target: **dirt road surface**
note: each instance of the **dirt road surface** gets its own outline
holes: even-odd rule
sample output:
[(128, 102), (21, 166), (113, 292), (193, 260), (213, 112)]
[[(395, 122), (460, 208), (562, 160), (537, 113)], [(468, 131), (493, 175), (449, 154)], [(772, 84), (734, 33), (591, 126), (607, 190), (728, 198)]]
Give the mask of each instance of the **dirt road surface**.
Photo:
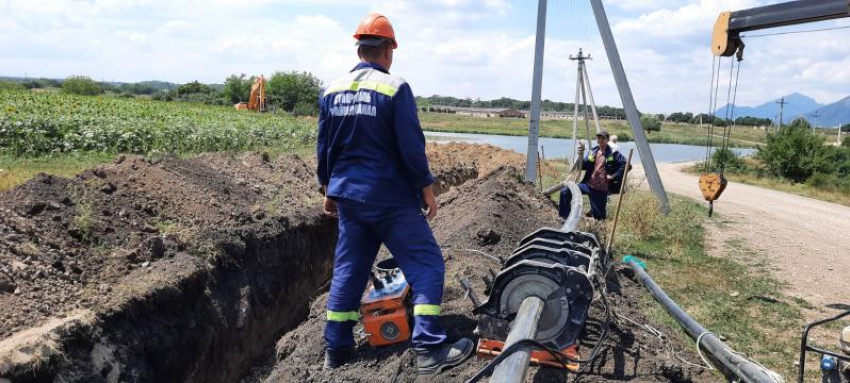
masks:
[[(725, 247), (737, 245), (746, 246), (767, 260), (776, 277), (789, 284), (787, 293), (804, 299), (818, 308), (828, 310), (846, 308), (850, 303), (850, 249), (850, 207), (748, 185), (730, 182), (721, 199), (715, 203), (715, 212), (720, 219), (717, 225), (708, 225), (709, 237), (707, 242), (710, 253), (717, 255), (727, 254)], [(657, 165), (667, 192), (702, 201), (703, 198), (698, 187), (698, 176), (682, 171), (692, 163)], [(636, 169), (637, 181), (644, 176), (642, 170)]]

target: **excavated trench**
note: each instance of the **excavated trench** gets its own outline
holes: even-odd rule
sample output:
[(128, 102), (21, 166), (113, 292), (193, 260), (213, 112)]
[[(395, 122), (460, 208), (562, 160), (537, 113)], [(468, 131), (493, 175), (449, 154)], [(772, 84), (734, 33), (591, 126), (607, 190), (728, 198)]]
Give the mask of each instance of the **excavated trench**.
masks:
[[(274, 382), (383, 381), (397, 375), (397, 381), (455, 382), (469, 376), (486, 362), (475, 359), (434, 379), (418, 378), (410, 355), (403, 346), (376, 350), (363, 346), (353, 364), (336, 373), (321, 372), (323, 305), (337, 235), (336, 221), (321, 214), (311, 161), (288, 155), (273, 160), (264, 154), (211, 154), (192, 159), (119, 157), (114, 164), (94, 169), (69, 180), (44, 175), (0, 195), (0, 340), (0, 383), (59, 382)], [(554, 204), (523, 182), (516, 168), (499, 168), (497, 164), (516, 165), (524, 163), (522, 155), (483, 146), (453, 144), (427, 147), (440, 196), (441, 215), (431, 224), (446, 257), (447, 269), (443, 319), (451, 337), (471, 336), (475, 324), (458, 278), (469, 277), (477, 291), (484, 290), (482, 278), (500, 265), (482, 254), (506, 254), (528, 233), (558, 220)], [(605, 361), (593, 367), (594, 375), (583, 375), (581, 381), (635, 380), (713, 382), (701, 371), (670, 361), (668, 352), (645, 347), (657, 339), (638, 330), (617, 326)], [(635, 302), (639, 290), (624, 279), (622, 291), (613, 297), (620, 311), (640, 322), (646, 322)], [(561, 381), (560, 372), (540, 370), (534, 381)], [(669, 344), (680, 355), (686, 346)]]
[(306, 319), (310, 300), (325, 283), (332, 270), (332, 256), (336, 235), (335, 223), (326, 218), (312, 217), (298, 223), (266, 222), (261, 226), (219, 233), (218, 245), (224, 250), (222, 261), (214, 267), (209, 267), (196, 256), (181, 253), (161, 266), (163, 274), (173, 274), (171, 282), (142, 296), (132, 298), (119, 307), (101, 315), (94, 326), (79, 326), (65, 334), (64, 359), (44, 368), (34, 370), (30, 376), (18, 375), (14, 382), (70, 381), (75, 382), (186, 382), (236, 382), (280, 334), (293, 328)]
[[(0, 382), (236, 382), (267, 356), (281, 336), (307, 320), (311, 301), (324, 292), (332, 271), (337, 222), (319, 212), (321, 197), (313, 186), (312, 165), (292, 156), (270, 162), (266, 155), (241, 155), (207, 155), (193, 160), (124, 158), (70, 180), (42, 176), (0, 196), (0, 234), (0, 282), (13, 281), (13, 288), (0, 290)], [(434, 168), (439, 193), (478, 176), (475, 166), (454, 163)], [(81, 235), (81, 215), (92, 221)]]

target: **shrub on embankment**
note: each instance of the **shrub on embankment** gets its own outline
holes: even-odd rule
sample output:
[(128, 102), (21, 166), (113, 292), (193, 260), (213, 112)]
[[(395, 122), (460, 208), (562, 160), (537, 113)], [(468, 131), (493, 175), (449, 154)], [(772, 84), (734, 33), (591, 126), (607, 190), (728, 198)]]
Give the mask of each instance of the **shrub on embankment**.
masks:
[(717, 171), (723, 163), (727, 172), (734, 174), (758, 178), (772, 178), (798, 184), (803, 184), (822, 191), (850, 194), (850, 147), (837, 147), (825, 144), (822, 137), (811, 132), (811, 126), (804, 120), (798, 120), (789, 126), (784, 127), (776, 133), (768, 134), (766, 145), (759, 147), (758, 151), (752, 159), (744, 159), (727, 150), (716, 150), (712, 158), (712, 170)]
[(287, 149), (303, 147), (316, 140), (314, 122), (306, 119), (236, 110), (229, 106), (220, 107), (193, 103), (171, 103), (150, 100), (76, 96), (67, 94), (2, 91), (0, 95), (0, 154), (23, 156), (39, 156), (62, 153), (88, 152), (145, 154), (155, 152), (192, 153), (219, 151), (241, 151), (269, 147)]

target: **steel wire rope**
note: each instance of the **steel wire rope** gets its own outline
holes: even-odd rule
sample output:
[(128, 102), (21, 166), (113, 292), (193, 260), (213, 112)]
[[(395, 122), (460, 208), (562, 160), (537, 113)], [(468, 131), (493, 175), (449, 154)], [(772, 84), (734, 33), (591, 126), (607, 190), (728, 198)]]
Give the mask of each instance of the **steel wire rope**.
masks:
[(720, 174), (723, 175), (725, 168), (726, 159), (724, 153), (726, 138), (730, 131), (730, 123), (731, 125), (730, 113), (733, 109), (731, 102), (732, 98), (733, 77), (734, 73), (735, 64), (734, 60), (730, 60), (730, 66), (729, 79), (727, 89), (727, 97), (725, 107), (723, 134), (718, 150), (723, 154), (718, 157), (718, 165), (720, 168)]
[(735, 82), (731, 106), (731, 116), (732, 124), (729, 128), (728, 132), (724, 137), (723, 149), (728, 151), (729, 144), (731, 139), (731, 135), (735, 126), (735, 112), (740, 74), (741, 64), (742, 59), (739, 55), (737, 62), (737, 68), (735, 78)]
[[(710, 84), (709, 101), (708, 111), (705, 116), (712, 116), (714, 108), (715, 81), (716, 73), (717, 75), (716, 68), (718, 63), (718, 59), (716, 56), (712, 56), (712, 75)], [(708, 173), (710, 169), (711, 141), (710, 141), (712, 134), (711, 126), (713, 125), (713, 121), (710, 121), (709, 124), (705, 158), (704, 165), (704, 172)]]

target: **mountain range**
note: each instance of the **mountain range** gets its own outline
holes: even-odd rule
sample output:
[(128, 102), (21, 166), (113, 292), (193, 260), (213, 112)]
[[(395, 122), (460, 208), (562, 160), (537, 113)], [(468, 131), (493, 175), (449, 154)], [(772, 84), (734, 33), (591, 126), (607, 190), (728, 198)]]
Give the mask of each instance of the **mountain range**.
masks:
[[(836, 127), (840, 124), (850, 123), (850, 96), (837, 102), (826, 105), (819, 103), (811, 97), (798, 93), (793, 93), (784, 97), (786, 103), (783, 115), (783, 123), (789, 123), (802, 116), (812, 123), (816, 122), (819, 127)], [(779, 119), (780, 109), (780, 102), (783, 98), (779, 98), (754, 107), (736, 105), (734, 111), (735, 117), (749, 117), (767, 118), (775, 121)], [(725, 118), (729, 104), (715, 111), (716, 116)], [(815, 119), (815, 114), (819, 115)]]

